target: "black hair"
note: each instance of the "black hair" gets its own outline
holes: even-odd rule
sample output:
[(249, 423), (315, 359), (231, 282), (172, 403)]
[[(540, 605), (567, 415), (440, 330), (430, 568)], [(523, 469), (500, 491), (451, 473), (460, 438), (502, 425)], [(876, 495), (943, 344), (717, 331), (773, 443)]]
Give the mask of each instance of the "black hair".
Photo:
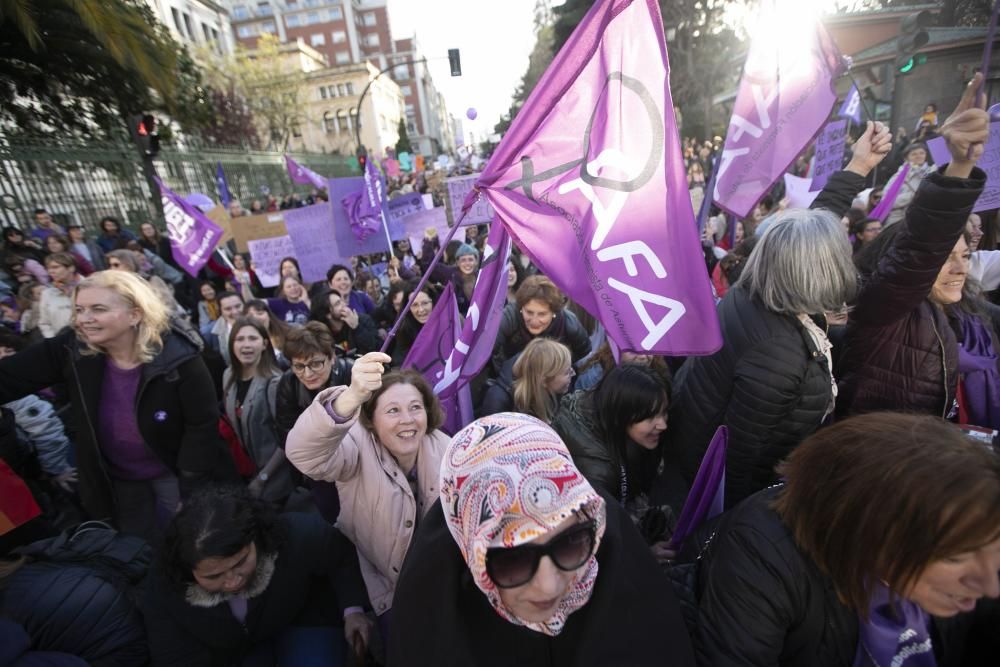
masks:
[(311, 298), (309, 320), (319, 322), (329, 327), (330, 306), (329, 301), (330, 295), (336, 294), (343, 299), (343, 296), (326, 286), (321, 292)]
[(15, 333), (4, 327), (0, 327), (0, 347), (7, 347), (12, 349), (16, 352), (19, 352), (24, 349), (29, 345), (29, 341), (22, 336)]
[(255, 544), (259, 554), (275, 553), (282, 543), (283, 535), (270, 503), (253, 497), (244, 486), (210, 486), (197, 491), (185, 500), (181, 509), (166, 529), (162, 558), (167, 577), (175, 586), (183, 587), (194, 581), (193, 571), (201, 561), (210, 558), (229, 558), (251, 543)]
[(326, 273), (328, 284), (338, 272), (345, 271), (351, 280), (352, 286), (353, 286), (355, 276), (352, 270), (347, 266), (339, 264), (333, 264)]
[[(397, 346), (402, 346), (402, 349), (407, 349), (411, 347), (415, 339), (422, 329), (422, 325), (415, 318), (408, 308), (395, 338)], [(422, 287), (420, 291), (428, 295), (431, 299), (433, 304), (437, 303), (440, 291), (428, 282)], [(412, 282), (406, 285), (403, 293), (402, 306), (404, 308), (413, 294), (418, 283)]]
[(240, 299), (241, 303), (246, 303), (242, 295), (236, 292), (229, 290), (224, 290), (226, 291), (217, 292), (216, 298), (216, 302), (221, 305), (222, 300), (229, 297), (236, 297)]
[(864, 245), (854, 258), (855, 265), (863, 278), (874, 274), (880, 259), (895, 237), (904, 226), (904, 223), (897, 223), (883, 229), (881, 233), (872, 241)]
[(33, 216), (36, 216), (40, 214), (45, 214), (49, 212), (46, 209), (42, 208), (35, 208), (33, 212)]
[(628, 438), (626, 431), (630, 425), (666, 412), (670, 398), (670, 387), (663, 376), (652, 368), (637, 364), (624, 364), (611, 369), (594, 389), (594, 406), (605, 442), (615, 448), (623, 459)]
[(121, 230), (122, 226), (119, 220), (112, 216), (104, 216), (99, 222), (99, 227), (102, 232), (106, 232), (104, 222), (110, 221), (114, 223), (119, 231)]

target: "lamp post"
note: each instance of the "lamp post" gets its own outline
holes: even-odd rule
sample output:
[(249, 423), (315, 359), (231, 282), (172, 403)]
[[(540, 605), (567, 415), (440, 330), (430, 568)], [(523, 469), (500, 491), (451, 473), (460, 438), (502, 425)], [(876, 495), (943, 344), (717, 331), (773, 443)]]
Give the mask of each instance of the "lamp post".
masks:
[(361, 107), (364, 99), (371, 86), (384, 74), (400, 66), (407, 66), (419, 63), (427, 63), (427, 57), (414, 60), (409, 60), (393, 64), (379, 71), (377, 75), (370, 80), (365, 87), (358, 101), (355, 113), (355, 120), (356, 142), (358, 149), (359, 155), (367, 149), (362, 145), (360, 136), (361, 124)]

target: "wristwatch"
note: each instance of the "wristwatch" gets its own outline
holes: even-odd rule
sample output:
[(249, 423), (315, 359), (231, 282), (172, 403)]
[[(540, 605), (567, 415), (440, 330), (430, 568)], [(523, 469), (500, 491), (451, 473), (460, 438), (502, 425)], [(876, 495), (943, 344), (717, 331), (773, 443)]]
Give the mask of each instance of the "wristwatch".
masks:
[(269, 475), (265, 472), (263, 471), (258, 474), (257, 479), (262, 482), (267, 482), (269, 478)]

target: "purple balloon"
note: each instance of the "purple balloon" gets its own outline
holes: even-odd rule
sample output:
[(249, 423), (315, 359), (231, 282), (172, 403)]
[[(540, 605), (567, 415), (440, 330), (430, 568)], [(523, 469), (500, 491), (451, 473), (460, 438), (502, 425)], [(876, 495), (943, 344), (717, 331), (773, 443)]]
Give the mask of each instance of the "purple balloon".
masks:
[(467, 110), (466, 115), (469, 120), (474, 120), (476, 119), (478, 114), (476, 109), (472, 107), (471, 107)]
[(215, 202), (205, 194), (194, 192), (183, 198), (188, 203), (204, 211), (208, 211), (216, 206)]

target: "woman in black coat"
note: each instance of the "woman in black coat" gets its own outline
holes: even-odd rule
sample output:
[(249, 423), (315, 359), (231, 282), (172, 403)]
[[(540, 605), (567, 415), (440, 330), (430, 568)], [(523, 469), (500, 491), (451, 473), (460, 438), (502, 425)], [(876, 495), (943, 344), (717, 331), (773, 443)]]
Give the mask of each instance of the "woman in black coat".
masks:
[(289, 513), (276, 518), (267, 504), (251, 497), (244, 488), (206, 489), (192, 497), (170, 525), (161, 556), (150, 571), (142, 606), (153, 665), (203, 667), (249, 664), (342, 664), (344, 643), (340, 638), (343, 633), (350, 643), (367, 644), (369, 624), (362, 611), (367, 599), (354, 546), (334, 528), (315, 515)]
[(152, 540), (176, 511), (179, 501), (194, 485), (210, 480), (236, 480), (236, 471), (227, 449), (218, 432), (219, 411), (212, 380), (200, 356), (201, 343), (185, 331), (171, 328), (164, 305), (141, 277), (122, 271), (103, 271), (84, 279), (74, 290), (74, 328), (0, 361), (0, 403), (6, 403), (60, 382), (67, 385), (73, 410), (80, 499), (91, 518), (113, 517), (120, 531)]
[(667, 581), (619, 504), (597, 493), (574, 465), (558, 435), (538, 419), (515, 413), (503, 413), (477, 420), (455, 435), (441, 465), (441, 498), (423, 520), (408, 553), (396, 588), (388, 665), (467, 665), (492, 666), (693, 665), (693, 656), (678, 604)]
[(1000, 649), (996, 631), (1000, 615), (1000, 455), (952, 426), (932, 417), (875, 412), (839, 422), (804, 441), (780, 468), (786, 484), (756, 493), (724, 516), (700, 560), (697, 585), (698, 607), (695, 641), (699, 664), (708, 667), (867, 667), (903, 664), (923, 667), (932, 652), (938, 667), (994, 665)]

